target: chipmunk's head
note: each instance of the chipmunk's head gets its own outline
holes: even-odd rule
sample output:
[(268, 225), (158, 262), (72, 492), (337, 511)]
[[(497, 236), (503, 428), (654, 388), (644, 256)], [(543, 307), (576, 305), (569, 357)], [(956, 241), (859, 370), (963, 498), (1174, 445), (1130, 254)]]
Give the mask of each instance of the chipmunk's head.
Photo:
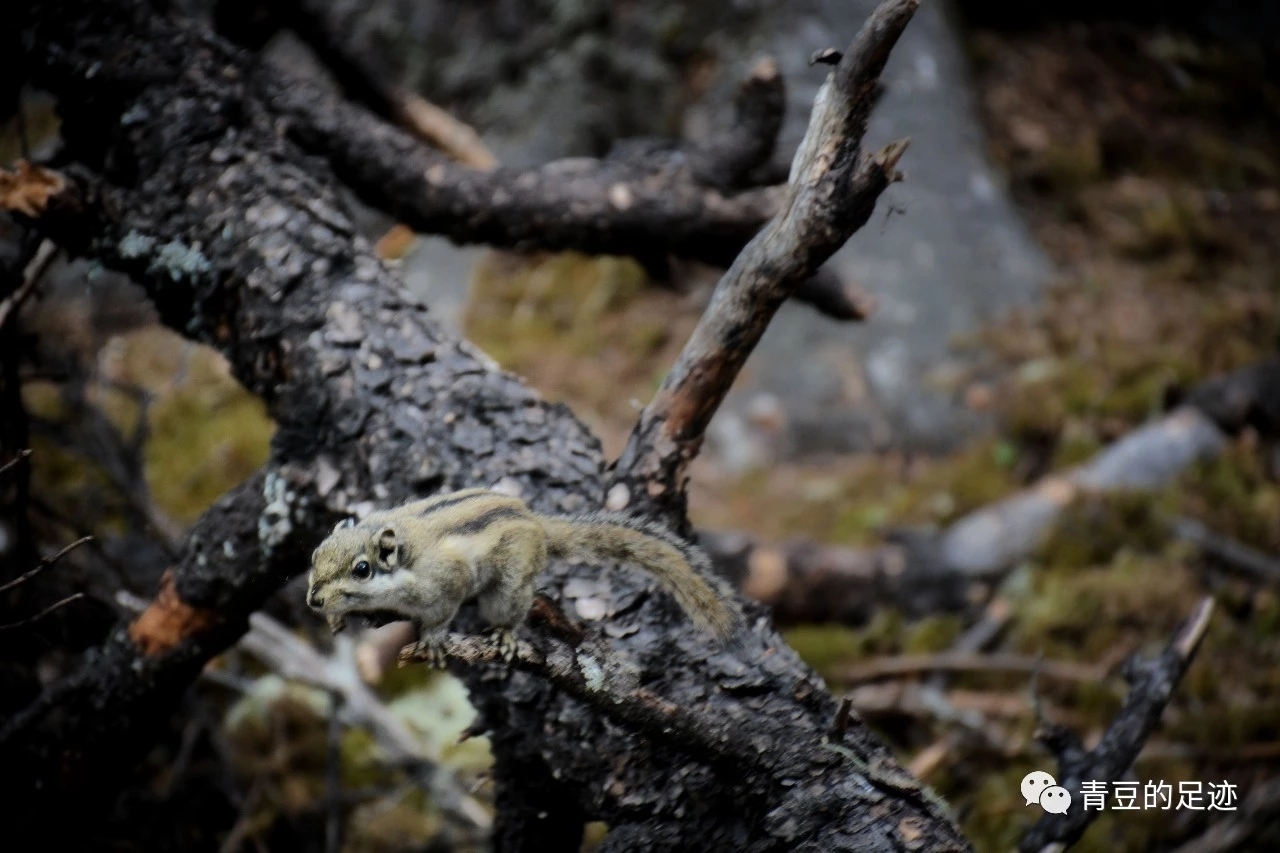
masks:
[(358, 525), (349, 519), (339, 523), (312, 554), (307, 597), (307, 603), (312, 609), (325, 614), (335, 632), (343, 627), (342, 616), (348, 613), (369, 613), (392, 609), (399, 589), (409, 579), (407, 572), (403, 571), (402, 552), (394, 527), (371, 528)]

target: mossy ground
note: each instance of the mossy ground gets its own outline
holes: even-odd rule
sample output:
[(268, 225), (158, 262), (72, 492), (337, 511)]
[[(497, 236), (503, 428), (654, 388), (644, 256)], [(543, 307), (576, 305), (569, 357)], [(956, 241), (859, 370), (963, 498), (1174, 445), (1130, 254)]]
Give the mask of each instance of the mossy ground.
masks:
[[(157, 510), (181, 525), (195, 520), (215, 500), (265, 464), (273, 428), (263, 403), (235, 382), (224, 359), (210, 349), (191, 344), (161, 327), (149, 326), (110, 338), (97, 354), (84, 396), (87, 404), (98, 409), (128, 443), (136, 433), (144, 409), (133, 389), (147, 396), (143, 463), (148, 490)], [(117, 513), (102, 508), (120, 497), (113, 494), (101, 461), (36, 438), (34, 442), (33, 473), (35, 492), (63, 510), (63, 514), (107, 527), (86, 532), (111, 532), (117, 528)], [(50, 381), (34, 381), (24, 384), (24, 404), (33, 415), (56, 423), (64, 414), (63, 389)]]

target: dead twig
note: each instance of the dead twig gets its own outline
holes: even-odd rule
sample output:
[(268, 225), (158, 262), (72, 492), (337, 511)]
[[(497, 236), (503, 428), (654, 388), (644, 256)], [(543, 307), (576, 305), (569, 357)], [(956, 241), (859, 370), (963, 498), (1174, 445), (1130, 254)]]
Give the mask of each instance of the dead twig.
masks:
[(18, 451), (11, 459), (0, 465), (0, 476), (4, 475), (11, 469), (28, 459), (32, 454), (32, 450), (28, 448)]
[(881, 193), (900, 176), (895, 167), (907, 148), (907, 140), (893, 142), (875, 154), (863, 153), (861, 145), (870, 111), (871, 93), (892, 47), (914, 14), (919, 0), (890, 0), (877, 7), (818, 93), (805, 137), (794, 157), (786, 196), (779, 211), (749, 243), (718, 283), (707, 309), (659, 391), (644, 410), (614, 471), (613, 505), (656, 510), (674, 518), (683, 518), (688, 465), (701, 447), (705, 429), (778, 307), (868, 220)]
[(30, 624), (39, 620), (73, 601), (84, 598), (84, 593), (77, 592), (66, 597), (43, 609), (36, 614), (27, 618), (17, 622), (0, 625), (0, 631), (6, 631), (16, 629)]
[(43, 240), (35, 256), (25, 269), (23, 282), (19, 287), (0, 302), (0, 331), (3, 331), (11, 320), (34, 291), (57, 255), (58, 249), (52, 241)]
[[(993, 719), (1016, 721), (1028, 715), (1027, 698), (1025, 691), (998, 692), (955, 688), (943, 691), (922, 683), (902, 681), (885, 681), (866, 684), (852, 689), (849, 695), (857, 712), (867, 719), (883, 719), (903, 716), (954, 725), (973, 733), (981, 733), (984, 727), (990, 727)], [(1055, 709), (1054, 716), (1067, 722), (1084, 724), (1084, 720), (1067, 710)]]
[(1200, 522), (1190, 518), (1181, 517), (1171, 520), (1170, 527), (1176, 537), (1193, 545), (1207, 556), (1229, 568), (1262, 582), (1275, 585), (1280, 582), (1280, 561), (1229, 537), (1216, 533)]
[[(963, 632), (952, 645), (949, 651), (956, 653), (979, 653), (995, 643), (1009, 623), (1012, 617), (1012, 606), (1006, 598), (995, 598), (987, 604), (980, 618)], [(940, 690), (945, 688), (948, 680), (945, 672), (935, 671), (926, 682), (929, 686)]]
[(394, 105), (396, 120), (420, 139), (438, 148), (455, 160), (471, 168), (486, 171), (496, 168), (498, 164), (497, 158), (484, 144), (480, 135), (476, 130), (447, 111), (417, 94), (398, 87), (391, 87), (388, 96)]
[(34, 567), (18, 577), (0, 585), (0, 592), (4, 592), (25, 582), (52, 566), (73, 550), (93, 540), (94, 536), (86, 535), (67, 545), (48, 557), (44, 558)]
[(1072, 794), (1072, 807), (1064, 814), (1046, 814), (1034, 824), (1021, 841), (1019, 848), (1024, 853), (1041, 853), (1046, 850), (1061, 850), (1078, 840), (1101, 810), (1084, 810), (1081, 799), (1082, 783), (1088, 781), (1110, 782), (1120, 778), (1130, 768), (1158, 723), (1162, 713), (1205, 636), (1213, 609), (1213, 599), (1205, 598), (1195, 608), (1160, 655), (1148, 660), (1131, 657), (1123, 669), (1131, 688), (1120, 710), (1093, 749), (1085, 750), (1079, 738), (1061, 726), (1048, 727), (1038, 736), (1056, 756), (1059, 768), (1056, 781)]
[(1057, 680), (1090, 683), (1105, 679), (1108, 668), (1096, 665), (1075, 663), (1070, 661), (1045, 661), (1037, 657), (1011, 654), (984, 654), (959, 651), (948, 651), (939, 653), (876, 658), (860, 662), (837, 671), (833, 677), (842, 683), (854, 685), (888, 678), (935, 672), (966, 672), (1027, 674), (1036, 673)]

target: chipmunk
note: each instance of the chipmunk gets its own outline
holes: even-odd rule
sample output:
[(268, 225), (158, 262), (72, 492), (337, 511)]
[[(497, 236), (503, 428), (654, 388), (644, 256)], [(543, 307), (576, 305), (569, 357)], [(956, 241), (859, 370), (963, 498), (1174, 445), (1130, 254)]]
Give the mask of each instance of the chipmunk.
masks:
[(579, 555), (634, 562), (650, 571), (672, 594), (694, 622), (723, 641), (740, 625), (741, 613), (711, 573), (709, 560), (701, 551), (660, 526), (628, 515), (599, 512), (573, 516), (537, 515), (519, 498), (477, 487), (413, 502), (371, 514), (358, 523), (349, 519), (338, 524), (312, 555), (307, 604), (324, 615), (334, 634), (346, 628), (345, 616), (353, 613), (381, 623), (402, 619), (414, 621), (417, 637), (412, 653), (435, 667), (444, 666), (447, 627), (464, 601), (474, 596), (505, 661), (513, 661), (516, 650), (514, 632), (533, 606), (535, 577), (546, 567), (548, 559)]

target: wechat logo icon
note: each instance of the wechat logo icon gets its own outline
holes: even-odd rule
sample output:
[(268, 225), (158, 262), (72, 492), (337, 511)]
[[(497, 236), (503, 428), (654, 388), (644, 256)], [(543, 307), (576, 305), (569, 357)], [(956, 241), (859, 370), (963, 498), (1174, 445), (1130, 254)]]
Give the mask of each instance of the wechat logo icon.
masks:
[(1056, 814), (1065, 814), (1071, 805), (1071, 795), (1065, 788), (1058, 786), (1054, 777), (1044, 771), (1033, 771), (1025, 776), (1021, 783), (1021, 792), (1025, 800), (1025, 805), (1039, 804), (1046, 812)]

